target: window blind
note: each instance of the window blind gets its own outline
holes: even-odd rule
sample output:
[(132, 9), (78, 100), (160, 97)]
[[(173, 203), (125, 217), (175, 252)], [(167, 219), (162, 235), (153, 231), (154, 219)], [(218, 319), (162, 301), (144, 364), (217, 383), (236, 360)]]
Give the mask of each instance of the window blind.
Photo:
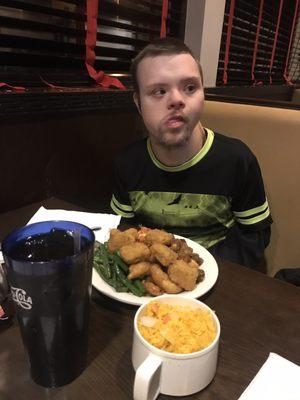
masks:
[[(231, 0), (226, 1), (224, 20), (217, 76), (217, 85), (222, 86), (223, 84), (240, 86), (254, 84), (280, 84), (287, 83), (284, 74), (289, 47), (289, 42), (291, 35), (295, 35), (292, 31), (294, 17), (296, 12), (296, 20), (299, 21), (299, 7), (297, 7), (297, 0), (264, 0), (261, 15), (261, 19), (259, 19), (262, 0), (254, 0), (250, 2), (246, 0), (235, 0), (231, 30), (230, 44), (227, 56), (228, 61), (226, 70), (226, 43), (228, 40), (227, 32), (230, 21), (230, 10)], [(224, 82), (224, 70), (227, 75), (227, 82)], [(300, 50), (298, 46), (298, 50), (298, 55)]]
[[(20, 85), (26, 87), (34, 87), (43, 86), (41, 78), (56, 85), (78, 86), (82, 87), (90, 85), (91, 81), (85, 67), (86, 7), (86, 0), (0, 0), (0, 81), (4, 81), (12, 85)], [(128, 73), (131, 61), (138, 51), (154, 38), (160, 36), (162, 6), (162, 0), (100, 0), (99, 4), (95, 68), (104, 71), (108, 74), (120, 74), (126, 77)], [(186, 1), (169, 0), (167, 24), (167, 36), (183, 38), (185, 18)]]

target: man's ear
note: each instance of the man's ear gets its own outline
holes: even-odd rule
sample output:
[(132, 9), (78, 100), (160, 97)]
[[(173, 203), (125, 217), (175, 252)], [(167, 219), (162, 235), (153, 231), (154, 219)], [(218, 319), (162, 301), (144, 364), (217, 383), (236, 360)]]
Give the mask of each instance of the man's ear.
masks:
[(140, 99), (139, 94), (136, 92), (134, 92), (133, 97), (134, 102), (140, 114), (141, 114), (141, 110)]

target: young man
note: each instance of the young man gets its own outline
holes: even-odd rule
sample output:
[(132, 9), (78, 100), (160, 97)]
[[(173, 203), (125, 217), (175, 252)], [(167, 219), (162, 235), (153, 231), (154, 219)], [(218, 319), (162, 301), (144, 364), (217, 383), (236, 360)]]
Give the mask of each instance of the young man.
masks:
[(204, 102), (203, 83), (201, 67), (187, 46), (176, 39), (167, 38), (157, 40), (143, 49), (134, 60), (132, 66), (132, 75), (134, 87), (134, 100), (148, 131), (148, 137), (132, 145), (115, 161), (115, 187), (111, 203), (112, 210), (130, 222), (136, 222), (149, 227), (159, 227), (192, 239), (207, 248), (215, 255), (251, 267), (257, 265), (263, 256), (264, 250), (269, 242), (271, 218), (259, 166), (255, 157), (244, 143), (217, 133), (203, 127), (199, 121)]

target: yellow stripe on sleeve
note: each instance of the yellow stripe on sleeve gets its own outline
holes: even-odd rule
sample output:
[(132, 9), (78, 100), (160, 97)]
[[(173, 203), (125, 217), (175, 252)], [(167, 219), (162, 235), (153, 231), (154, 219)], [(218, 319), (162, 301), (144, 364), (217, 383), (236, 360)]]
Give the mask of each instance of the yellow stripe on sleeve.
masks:
[(132, 218), (134, 217), (134, 213), (132, 212), (124, 212), (117, 207), (114, 203), (112, 199), (110, 205), (113, 211), (118, 215), (120, 215), (125, 218)]
[(256, 216), (255, 217), (246, 219), (236, 218), (236, 221), (240, 223), (241, 224), (245, 225), (249, 225), (257, 223), (265, 219), (270, 215), (270, 212), (269, 207), (265, 212)]
[(119, 208), (125, 212), (128, 211), (128, 212), (132, 212), (133, 210), (131, 206), (122, 204), (116, 199), (114, 195), (112, 197), (112, 202)]
[(263, 211), (268, 207), (268, 203), (267, 198), (265, 202), (263, 205), (244, 211), (240, 212), (237, 212), (233, 211), (234, 215), (237, 217), (248, 217), (252, 215), (256, 214)]

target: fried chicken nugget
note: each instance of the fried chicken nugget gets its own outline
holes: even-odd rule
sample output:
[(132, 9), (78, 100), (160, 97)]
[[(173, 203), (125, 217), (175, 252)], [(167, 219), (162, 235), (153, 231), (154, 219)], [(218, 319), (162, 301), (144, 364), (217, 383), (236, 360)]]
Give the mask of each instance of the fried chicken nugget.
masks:
[(143, 277), (149, 273), (151, 264), (150, 263), (146, 261), (143, 261), (138, 263), (130, 265), (129, 269), (129, 273), (127, 277), (129, 280), (141, 277)]
[(157, 285), (155, 285), (151, 279), (151, 278), (148, 277), (148, 278), (142, 281), (143, 284), (145, 288), (147, 293), (153, 296), (158, 296), (164, 293), (163, 292)]
[(149, 259), (150, 255), (150, 251), (148, 247), (148, 246), (143, 243), (136, 242), (134, 243), (128, 244), (121, 247), (119, 250), (121, 258), (128, 264), (133, 264), (137, 263), (141, 261), (146, 261)]
[(168, 267), (168, 273), (170, 280), (186, 290), (194, 290), (198, 276), (198, 268), (193, 266), (189, 266), (184, 260), (177, 260)]
[(145, 239), (145, 243), (149, 244), (150, 245), (154, 243), (160, 243), (166, 245), (170, 245), (174, 237), (173, 235), (169, 233), (162, 230), (156, 229), (152, 229), (147, 232), (146, 231)]
[(137, 237), (138, 232), (136, 228), (131, 228), (122, 232), (117, 229), (112, 229), (110, 232), (110, 237), (108, 241), (108, 250), (112, 253), (119, 250), (121, 247), (127, 244), (134, 243)]
[(177, 258), (178, 257), (177, 253), (176, 253), (168, 247), (163, 244), (159, 243), (154, 243), (150, 248), (151, 253), (155, 256), (155, 257), (163, 266), (167, 266), (174, 262)]
[(158, 264), (151, 264), (150, 270), (150, 274), (153, 281), (153, 282), (165, 292), (169, 294), (176, 294), (181, 292), (182, 288), (170, 280), (167, 274), (162, 270)]

